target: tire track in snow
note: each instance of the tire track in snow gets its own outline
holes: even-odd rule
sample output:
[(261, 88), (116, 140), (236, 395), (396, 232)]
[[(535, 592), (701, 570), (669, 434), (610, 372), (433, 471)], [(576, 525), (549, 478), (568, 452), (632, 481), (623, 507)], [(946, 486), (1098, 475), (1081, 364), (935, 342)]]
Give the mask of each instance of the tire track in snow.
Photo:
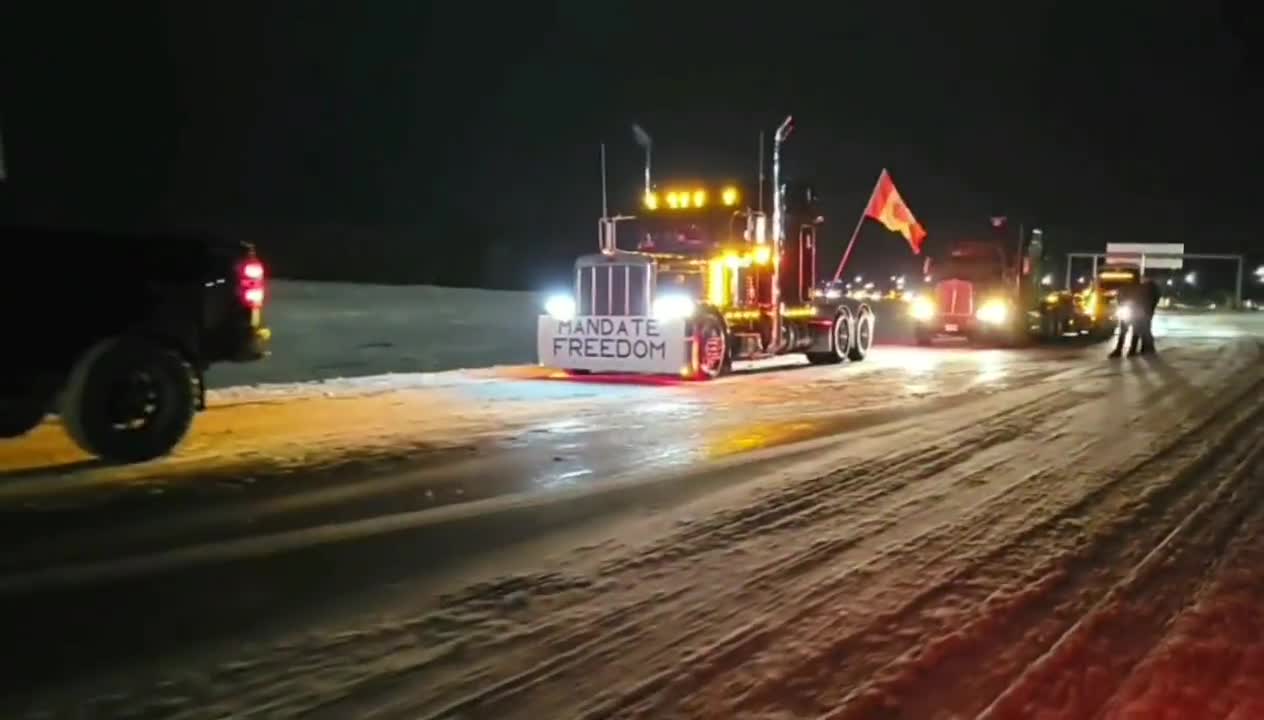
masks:
[[(696, 527), (684, 529), (648, 551), (603, 568), (602, 575), (631, 571), (642, 572), (650, 565), (681, 562), (694, 553), (690, 543), (702, 541), (711, 550), (718, 544), (730, 545), (751, 538), (766, 539), (768, 532), (792, 525), (799, 528), (808, 521), (792, 519), (806, 512), (812, 520), (821, 520), (819, 508), (832, 494), (843, 494), (836, 507), (860, 512), (867, 508), (856, 500), (862, 497), (877, 498), (913, 483), (908, 474), (925, 479), (972, 458), (981, 448), (1002, 444), (1033, 430), (1050, 412), (1082, 402), (1082, 397), (1054, 389), (962, 431), (970, 441), (968, 452), (961, 449), (961, 434), (951, 435), (951, 444), (939, 450), (925, 467), (926, 446), (918, 446), (878, 464), (861, 460), (841, 470), (794, 485), (788, 494), (773, 493), (735, 513), (720, 514), (703, 532)], [(778, 594), (780, 589), (764, 587), (775, 574), (783, 574), (790, 565), (800, 573), (809, 565), (830, 557), (819, 545), (778, 556), (749, 572), (752, 579), (739, 583), (736, 589), (701, 590), (690, 604), (660, 607), (638, 622), (654, 628), (664, 624), (683, 629), (671, 637), (673, 646), (686, 646), (695, 638), (715, 630), (716, 618), (708, 606), (719, 598), (759, 592)], [(507, 679), (502, 686), (484, 687), (427, 717), (450, 717), (473, 708), (496, 716), (500, 705), (508, 704), (518, 695), (557, 675), (557, 662), (549, 660), (543, 666)], [(621, 625), (605, 629), (606, 642), (594, 644), (589, 655), (566, 654), (561, 671), (585, 667), (606, 657), (622, 652), (648, 654), (638, 645), (637, 627)], [(855, 537), (842, 540), (838, 545), (850, 545), (882, 529), (871, 524), (859, 527)], [(415, 708), (406, 707), (386, 712), (381, 716), (417, 717)], [(755, 605), (748, 597), (743, 602), (727, 604), (740, 614)], [(649, 644), (651, 656), (676, 650)], [(852, 483), (837, 481), (852, 472), (858, 473)], [(599, 617), (588, 622), (604, 626), (604, 620)], [(735, 622), (737, 617), (726, 615), (719, 620)], [(535, 677), (534, 682), (525, 682), (524, 674)], [(716, 544), (717, 532), (726, 542)]]
[[(724, 676), (726, 681), (704, 700), (696, 701), (694, 707), (719, 708), (747, 689), (737, 678), (745, 674), (761, 679), (743, 709), (795, 695), (790, 689), (797, 686), (805, 696), (790, 709), (804, 714), (823, 711), (815, 702), (823, 688), (845, 688), (861, 679), (874, 668), (872, 659), (891, 659), (896, 651), (915, 644), (919, 634), (900, 627), (884, 627), (881, 615), (839, 642), (828, 639), (838, 635), (833, 613), (824, 612), (824, 621), (800, 632), (796, 639), (769, 632), (758, 646), (799, 647), (825, 644), (826, 648), (807, 652), (807, 659), (788, 663), (790, 669), (781, 674), (774, 669), (787, 666), (787, 658), (780, 654), (766, 662), (771, 668), (763, 671), (759, 658), (750, 657), (755, 648), (748, 640), (739, 648), (736, 638), (729, 638), (729, 647), (719, 647), (683, 662), (674, 674), (666, 673), (673, 700), (687, 699), (715, 677)], [(1052, 517), (1028, 526), (1028, 530), (1007, 542), (996, 536), (982, 555), (959, 552), (961, 547), (969, 548), (978, 543), (967, 528), (993, 522), (1003, 528), (1014, 506), (1000, 506), (1006, 510), (991, 517), (973, 517), (963, 524), (966, 535), (943, 534), (941, 540), (947, 551), (926, 565), (915, 563), (877, 575), (885, 589), (897, 574), (907, 572), (905, 590), (912, 590), (913, 600), (893, 611), (887, 621), (927, 608), (934, 608), (934, 600), (945, 595), (961, 581), (975, 581), (970, 574), (993, 563), (1003, 563), (1015, 545), (1032, 541), (1042, 531), (1075, 535), (1078, 531), (1074, 525), (1067, 526), (1061, 522), (1094, 506), (1108, 490), (1121, 490), (1121, 480), (1094, 490)], [(634, 691), (619, 699), (618, 706), (632, 705), (638, 696), (668, 691), (663, 686)], [(641, 716), (659, 716), (671, 702), (660, 701), (638, 705)], [(900, 547), (895, 554), (910, 559), (926, 557), (926, 547)], [(800, 602), (797, 607), (830, 606), (835, 599), (844, 605), (855, 596), (830, 596), (825, 603)], [(873, 638), (885, 638), (896, 635), (885, 656), (874, 647)], [(840, 667), (850, 667), (847, 659), (862, 657), (866, 660), (849, 674), (832, 672)], [(805, 613), (798, 612), (781, 625), (801, 624)], [(809, 681), (812, 669), (825, 670), (828, 677)], [(1035, 560), (1013, 566), (1019, 572), (1029, 569)], [(918, 591), (919, 581), (933, 580), (929, 588)], [(1026, 483), (1028, 490), (1041, 484), (1035, 479)], [(1024, 504), (1037, 499), (1027, 495), (1018, 501)], [(860, 585), (852, 590), (863, 595), (868, 590)], [(1213, 414), (1193, 431), (1205, 428)], [(607, 706), (591, 716), (603, 716)], [(1168, 446), (1169, 450), (1179, 446), (1180, 440)], [(986, 589), (976, 587), (976, 596)], [(706, 671), (690, 671), (699, 666)]]
[(1021, 437), (1030, 432), (1045, 416), (1083, 401), (1084, 395), (1069, 396), (1065, 391), (1057, 389), (993, 415), (979, 425), (948, 434), (953, 442), (946, 444), (915, 443), (912, 447), (881, 460), (859, 459), (835, 471), (767, 493), (759, 502), (716, 513), (670, 536), (633, 558), (620, 558), (603, 569), (603, 573), (616, 573), (628, 567), (641, 567), (664, 559), (676, 560), (744, 539), (757, 532), (763, 534), (819, 521), (903, 489), (914, 482), (934, 476), (968, 460), (978, 453)]
[[(462, 642), (452, 645), (444, 636), (434, 640), (445, 652), (413, 655), (417, 662), (401, 667), (390, 661), (391, 669), (367, 680), (364, 691), (372, 695), (371, 687), (390, 686), (393, 678), (402, 678), (453, 657), (474, 652), (498, 650), (504, 646), (533, 641), (543, 642), (546, 647), (587, 648), (588, 637), (598, 632), (611, 636), (627, 635), (636, 622), (623, 620), (630, 615), (653, 621), (655, 607), (672, 597), (658, 593), (595, 617), (558, 612), (544, 622), (510, 634), (496, 634), (485, 642)], [(350, 638), (299, 650), (292, 648), (263, 649), (273, 656), (266, 661), (250, 660), (230, 663), (221, 673), (236, 680), (229, 685), (238, 696), (254, 690), (270, 698), (276, 694), (278, 683), (293, 684), (298, 673), (296, 659), (312, 653), (326, 656), (355, 658), (351, 674), (363, 674), (363, 665), (399, 651), (399, 643), (393, 638), (414, 632), (418, 624), (411, 623), (377, 632), (356, 633)], [(974, 430), (982, 434), (975, 439), (979, 445), (989, 444), (988, 435), (998, 442), (1028, 429), (1028, 424), (1015, 428), (1009, 425), (1015, 415), (1036, 418), (1069, 402), (1062, 391), (1051, 391), (1027, 404), (1021, 404), (991, 418)], [(834, 474), (872, 469), (870, 463), (860, 460)], [(356, 682), (331, 682), (330, 686), (343, 685), (345, 694), (361, 693)], [(946, 452), (949, 462), (935, 466), (942, 468), (965, 459), (969, 454)], [(814, 489), (820, 491), (837, 492), (845, 488), (841, 483), (827, 482)], [(921, 457), (916, 450), (898, 457), (904, 465), (911, 465)], [(464, 613), (475, 624), (487, 622), (482, 613)], [(243, 682), (237, 669), (241, 665), (251, 666), (249, 678)], [(444, 617), (460, 617), (459, 607), (443, 609)], [(882, 492), (862, 487), (857, 489), (876, 499)], [(644, 572), (641, 563), (622, 568), (632, 572)], [(888, 481), (879, 474), (870, 478), (867, 474), (857, 480)], [(198, 717), (200, 712), (194, 708), (188, 715), (178, 714), (173, 717)], [(756, 536), (757, 526), (748, 526), (745, 535)], [(576, 604), (581, 603), (589, 594), (577, 593)], [(538, 578), (524, 584), (548, 585)], [(699, 625), (696, 632), (706, 632), (708, 627)], [(311, 705), (320, 706), (323, 700), (312, 700)], [(309, 667), (302, 672), (312, 675)], [(270, 708), (271, 700), (262, 703)], [(599, 641), (593, 648), (603, 647)]]
[[(652, 625), (665, 623), (670, 626), (692, 628), (688, 634), (680, 633), (672, 639), (682, 642), (689, 641), (701, 634), (714, 632), (717, 625), (735, 620), (726, 615), (713, 622), (679, 622), (675, 615), (682, 607), (706, 615), (706, 602), (729, 599), (735, 593), (727, 592), (713, 593), (702, 602), (695, 601), (691, 603), (673, 605), (669, 603), (665, 607), (641, 617), (640, 623)], [(982, 425), (984, 434), (991, 432), (996, 427), (1004, 428), (1006, 421), (1016, 415), (1022, 416), (1025, 410), (1028, 420), (1038, 420), (1077, 402), (1082, 398), (1068, 397), (1064, 390), (1057, 388), (1047, 396), (1039, 399), (1029, 406), (1015, 407), (1005, 414), (1010, 417), (993, 418)], [(742, 519), (750, 530), (729, 541), (738, 542), (749, 537), (762, 539), (763, 535), (759, 531), (770, 523), (778, 522), (777, 518), (785, 518), (783, 513), (774, 512), (768, 516), (764, 516), (761, 511), (767, 509), (768, 502), (754, 504), (754, 513), (744, 515)], [(628, 635), (630, 629), (636, 629), (635, 623), (629, 624), (603, 621), (600, 615), (594, 618), (579, 614), (581, 628), (586, 621), (588, 627), (600, 628), (609, 637)], [(522, 684), (528, 678), (517, 678), (514, 682), (520, 688), (506, 697), (507, 700), (517, 697), (547, 680), (558, 677), (557, 673), (552, 671), (544, 675), (539, 675), (534, 681)], [(635, 646), (641, 639), (639, 634), (635, 637), (627, 637), (627, 643), (598, 642), (588, 649), (608, 658), (620, 645)], [(873, 480), (879, 495), (885, 484), (900, 480), (898, 474), (893, 477), (890, 473), (890, 467), (899, 467), (893, 463), (888, 462), (880, 469), (889, 471), (885, 473), (875, 473)], [(894, 458), (913, 467), (925, 457), (925, 444), (918, 444), (916, 448)], [(816, 500), (820, 500), (822, 494), (840, 493), (848, 488), (835, 480), (824, 482), (818, 481), (819, 487), (811, 488), (818, 493)], [(951, 439), (951, 445), (947, 450), (947, 456), (952, 457), (954, 450), (960, 451), (963, 441), (961, 433), (949, 433), (947, 437)], [(389, 688), (390, 683), (373, 682), (374, 689), (362, 694), (353, 688), (350, 691), (356, 695), (373, 695), (382, 692), (390, 694), (390, 689), (383, 691), (380, 686), (384, 684)], [(980, 448), (972, 442), (965, 442), (972, 452), (959, 454), (952, 458), (957, 462), (964, 460)], [(875, 489), (863, 485), (851, 488), (854, 493), (874, 493)], [(678, 547), (689, 544), (678, 537), (668, 541), (667, 545)], [(575, 627), (566, 622), (567, 617), (564, 613), (561, 620), (552, 620), (557, 625)], [(412, 674), (410, 683), (423, 682), (425, 675)], [(528, 631), (518, 637), (532, 636), (537, 638), (541, 634), (548, 636), (549, 632), (539, 633)], [(579, 656), (575, 656), (574, 667), (582, 668), (586, 666)], [(859, 462), (853, 466), (859, 469), (871, 467), (873, 463)], [(1026, 423), (1019, 428), (1020, 434), (1030, 431), (1032, 424)], [(643, 570), (644, 566), (640, 564), (626, 569), (639, 572)], [(486, 688), (486, 683), (481, 677), (475, 676), (478, 685)], [(882, 528), (866, 527), (868, 533), (879, 532)], [(637, 608), (656, 608), (655, 603), (647, 603)], [(466, 648), (462, 651), (467, 653), (478, 652), (479, 648)], [(783, 560), (778, 558), (768, 565), (783, 565)], [(820, 553), (819, 545), (816, 551), (824, 559), (829, 558), (828, 554)], [(506, 657), (500, 666), (513, 665)], [(483, 668), (489, 673), (496, 674), (492, 668)], [(757, 522), (751, 523), (751, 516), (759, 518)], [(698, 533), (696, 529), (686, 529), (686, 532)], [(1011, 439), (1012, 433), (1006, 433), (1006, 439)], [(409, 711), (404, 711), (402, 715), (409, 716)], [(726, 607), (733, 603), (720, 603)], [(978, 442), (982, 443), (982, 439), (975, 438)], [(791, 604), (799, 599), (791, 599)], [(418, 671), (426, 668), (413, 668)], [(672, 558), (663, 558), (664, 562)], [(336, 716), (335, 712), (328, 716)], [(568, 671), (563, 667), (562, 672)], [(778, 596), (775, 592), (773, 598)], [(547, 643), (551, 646), (555, 643)]]
[(1264, 673), (1264, 621), (1259, 610), (1259, 600), (1264, 594), (1264, 515), (1257, 511), (1245, 522), (1229, 545), (1214, 577), (1202, 590), (1192, 607), (1177, 618), (1159, 646), (1152, 650), (1117, 690), (1099, 715), (1105, 720), (1160, 716), (1247, 719), (1264, 717), (1264, 696), (1259, 685)]
[[(1008, 573), (1011, 582), (981, 599), (976, 592), (955, 599), (959, 609), (922, 619), (923, 640), (876, 672), (875, 680), (854, 690), (829, 718), (926, 718), (971, 716), (982, 710), (1004, 687), (1046, 651), (1050, 643), (1087, 612), (1157, 546), (1170, 538), (1172, 527), (1187, 528), (1189, 517), (1213, 509), (1242, 482), (1241, 473), (1218, 485), (1200, 484), (1211, 462), (1217, 468), (1230, 464), (1213, 460), (1229, 445), (1242, 445), (1241, 433), (1249, 433), (1264, 415), (1257, 407), (1230, 425), (1230, 442), (1164, 459), (1160, 463), (1181, 462), (1175, 475), (1164, 472), (1158, 463), (1149, 463), (1128, 481), (1135, 485), (1152, 475), (1147, 492), (1138, 498), (1121, 497), (1098, 504), (1088, 522), (1097, 526), (1071, 538), (1042, 565), (1038, 553), (1055, 549), (1045, 545), (988, 566)], [(1023, 565), (1039, 569), (1023, 574)], [(981, 667), (977, 658), (989, 658)], [(1071, 717), (1088, 717), (1073, 711)], [(1259, 433), (1248, 436), (1258, 442)], [(906, 698), (897, 705), (891, 699)]]
[[(1096, 717), (1119, 683), (1159, 641), (1171, 620), (1185, 608), (1245, 517), (1260, 513), (1264, 474), (1257, 472), (1264, 455), (1260, 432), (1250, 435), (1248, 449), (1208, 469), (1226, 471), (1211, 496), (1173, 529), (1087, 612), (1056, 640), (1049, 652), (1038, 659), (980, 715), (988, 719), (1025, 718), (1051, 711), (1070, 717)], [(1259, 413), (1252, 418), (1258, 428), (1264, 415)]]

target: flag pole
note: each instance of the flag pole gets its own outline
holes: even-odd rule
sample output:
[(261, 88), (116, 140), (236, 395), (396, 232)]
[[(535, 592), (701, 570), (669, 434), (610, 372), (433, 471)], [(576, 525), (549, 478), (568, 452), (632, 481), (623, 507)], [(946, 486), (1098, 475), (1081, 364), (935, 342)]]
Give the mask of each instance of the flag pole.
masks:
[(886, 173), (885, 167), (875, 182), (874, 186), (851, 236), (850, 240), (840, 261), (833, 280), (837, 282), (844, 270), (869, 209), (878, 188), (881, 183), (882, 175)]

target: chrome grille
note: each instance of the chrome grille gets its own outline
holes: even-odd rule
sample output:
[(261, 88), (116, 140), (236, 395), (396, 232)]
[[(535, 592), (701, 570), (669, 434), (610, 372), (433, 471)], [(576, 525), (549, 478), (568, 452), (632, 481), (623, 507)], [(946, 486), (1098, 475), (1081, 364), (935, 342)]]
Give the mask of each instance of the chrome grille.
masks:
[(974, 315), (974, 289), (972, 283), (962, 280), (946, 280), (938, 283), (936, 303), (941, 315), (957, 317), (969, 317)]
[(578, 314), (588, 316), (645, 316), (650, 314), (649, 297), (650, 265), (642, 264), (604, 263), (597, 265), (583, 266), (576, 268), (576, 283)]

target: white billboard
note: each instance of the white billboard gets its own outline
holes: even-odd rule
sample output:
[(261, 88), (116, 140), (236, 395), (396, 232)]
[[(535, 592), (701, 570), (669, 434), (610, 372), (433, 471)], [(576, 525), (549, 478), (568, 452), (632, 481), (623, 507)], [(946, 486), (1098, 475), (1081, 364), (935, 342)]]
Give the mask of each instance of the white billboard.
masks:
[[(1159, 269), (1178, 270), (1183, 268), (1183, 259), (1171, 255), (1180, 255), (1185, 252), (1183, 243), (1108, 243), (1106, 250), (1107, 264), (1117, 264), (1144, 265), (1144, 269)], [(1160, 257), (1165, 255), (1170, 257)]]
[(538, 362), (545, 367), (603, 372), (624, 372), (654, 374), (680, 374), (688, 362), (684, 319), (663, 320), (647, 317), (577, 317), (569, 321), (562, 321), (543, 314), (538, 320)]

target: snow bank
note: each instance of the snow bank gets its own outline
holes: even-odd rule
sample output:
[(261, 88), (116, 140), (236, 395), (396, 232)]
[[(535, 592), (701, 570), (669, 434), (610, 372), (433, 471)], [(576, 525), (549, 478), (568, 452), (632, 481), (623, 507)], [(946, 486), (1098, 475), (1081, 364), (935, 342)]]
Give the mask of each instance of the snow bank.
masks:
[(215, 366), (207, 379), (212, 388), (263, 383), (288, 383), (398, 373), (414, 373), (535, 362), (535, 326), (541, 302), (533, 293), (418, 286), (387, 286), (328, 283), (276, 281), (270, 284), (270, 297), (264, 315), (273, 333), (271, 357), (257, 363)]
[[(271, 357), (256, 363), (214, 366), (207, 379), (211, 388), (265, 384), (288, 384), (399, 373), (432, 373), (440, 371), (535, 363), (536, 318), (542, 307), (543, 296), (534, 293), (420, 286), (390, 286), (308, 282), (273, 281), (264, 317), (273, 334)], [(898, 304), (877, 306), (879, 319), (877, 342), (907, 341)]]

